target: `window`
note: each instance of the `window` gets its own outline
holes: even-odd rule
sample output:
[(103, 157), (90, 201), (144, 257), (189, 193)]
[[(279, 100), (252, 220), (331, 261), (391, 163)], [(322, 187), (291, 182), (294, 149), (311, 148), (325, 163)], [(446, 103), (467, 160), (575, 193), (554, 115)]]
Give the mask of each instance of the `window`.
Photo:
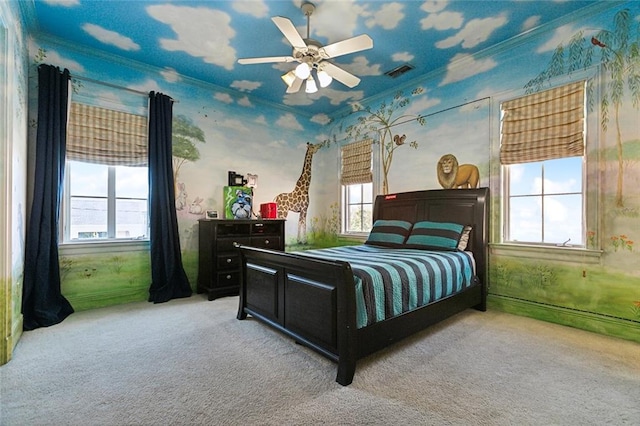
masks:
[(343, 146), (341, 150), (341, 164), (342, 204), (342, 232), (347, 233), (365, 233), (370, 231), (372, 227), (373, 207), (372, 140), (368, 139)]
[(62, 242), (142, 239), (149, 239), (148, 206), (147, 129), (146, 117), (98, 107), (72, 102), (69, 115), (69, 124), (67, 130), (66, 170), (62, 204)]
[(148, 220), (148, 184), (147, 167), (112, 166), (75, 161), (66, 161), (66, 182), (64, 194), (64, 209), (65, 215), (64, 238), (66, 242), (99, 239), (147, 239), (149, 235)]
[(344, 213), (344, 233), (366, 233), (370, 231), (372, 227), (373, 209), (373, 185), (371, 183), (347, 185), (344, 186), (344, 198), (343, 205), (345, 206)]
[(539, 243), (560, 245), (583, 246), (583, 206), (582, 179), (583, 161), (582, 157), (570, 157), (539, 162), (525, 163), (507, 166), (508, 196), (507, 203), (508, 219), (508, 231), (507, 240), (514, 242)]
[(508, 242), (562, 246), (585, 246), (584, 146), (585, 134), (585, 115), (584, 82), (579, 82), (505, 102), (501, 106), (501, 160), (503, 167), (504, 215), (505, 221), (504, 240)]

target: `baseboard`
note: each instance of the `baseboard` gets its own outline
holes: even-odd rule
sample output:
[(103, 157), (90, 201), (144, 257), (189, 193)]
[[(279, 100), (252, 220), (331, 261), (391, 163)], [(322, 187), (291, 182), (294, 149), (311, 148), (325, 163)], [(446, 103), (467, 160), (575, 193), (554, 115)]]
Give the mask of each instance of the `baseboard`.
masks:
[(539, 304), (531, 301), (504, 296), (488, 294), (488, 308), (509, 313), (533, 318), (581, 329), (640, 343), (640, 322), (607, 316), (589, 312), (570, 309), (557, 306)]
[(10, 335), (6, 337), (0, 346), (0, 365), (4, 365), (10, 361), (14, 350), (21, 337), (23, 330), (23, 316), (24, 315), (20, 314), (17, 321), (12, 324), (12, 329)]

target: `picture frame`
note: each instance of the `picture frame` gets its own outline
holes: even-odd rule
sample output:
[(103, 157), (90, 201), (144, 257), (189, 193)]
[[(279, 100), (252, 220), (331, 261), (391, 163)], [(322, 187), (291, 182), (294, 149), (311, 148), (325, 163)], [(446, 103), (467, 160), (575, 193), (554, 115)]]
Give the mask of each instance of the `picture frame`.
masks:
[(216, 210), (206, 210), (205, 215), (206, 219), (217, 219), (218, 217), (218, 211)]

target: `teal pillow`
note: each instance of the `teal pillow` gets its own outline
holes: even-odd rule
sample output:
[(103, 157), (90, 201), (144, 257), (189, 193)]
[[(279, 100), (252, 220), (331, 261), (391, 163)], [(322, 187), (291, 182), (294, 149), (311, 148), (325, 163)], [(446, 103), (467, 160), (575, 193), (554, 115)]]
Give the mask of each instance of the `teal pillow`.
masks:
[(372, 229), (365, 244), (392, 247), (403, 247), (403, 244), (411, 229), (412, 224), (409, 222), (398, 220), (377, 220), (374, 224)]
[(423, 221), (414, 224), (410, 234), (406, 241), (405, 245), (409, 248), (417, 248), (433, 250), (443, 250), (454, 251), (458, 249), (458, 245), (465, 226), (455, 223)]

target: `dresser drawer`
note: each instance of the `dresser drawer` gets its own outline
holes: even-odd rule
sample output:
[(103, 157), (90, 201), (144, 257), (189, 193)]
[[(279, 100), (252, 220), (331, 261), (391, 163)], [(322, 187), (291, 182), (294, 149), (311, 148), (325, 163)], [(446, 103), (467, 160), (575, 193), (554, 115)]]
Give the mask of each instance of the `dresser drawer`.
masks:
[(222, 287), (226, 287), (239, 286), (240, 272), (238, 271), (229, 271), (227, 272), (221, 272), (217, 274), (216, 279), (215, 287), (221, 288)]
[(280, 238), (276, 235), (266, 235), (262, 236), (255, 236), (251, 238), (251, 246), (262, 248), (269, 248), (278, 249), (281, 243)]
[(236, 253), (228, 252), (230, 253), (223, 253), (217, 256), (217, 268), (220, 270), (238, 269), (240, 265), (240, 256)]
[(230, 251), (232, 252), (237, 250), (234, 245), (235, 243), (243, 245), (251, 245), (251, 238), (247, 237), (242, 237), (236, 238), (234, 237), (230, 238), (224, 237), (226, 238), (219, 238), (216, 243), (217, 247), (217, 251), (220, 252)]
[(278, 235), (281, 233), (281, 229), (283, 225), (280, 223), (268, 223), (262, 222), (264, 223), (257, 223), (252, 225), (251, 231), (253, 235), (260, 234), (273, 234)]

